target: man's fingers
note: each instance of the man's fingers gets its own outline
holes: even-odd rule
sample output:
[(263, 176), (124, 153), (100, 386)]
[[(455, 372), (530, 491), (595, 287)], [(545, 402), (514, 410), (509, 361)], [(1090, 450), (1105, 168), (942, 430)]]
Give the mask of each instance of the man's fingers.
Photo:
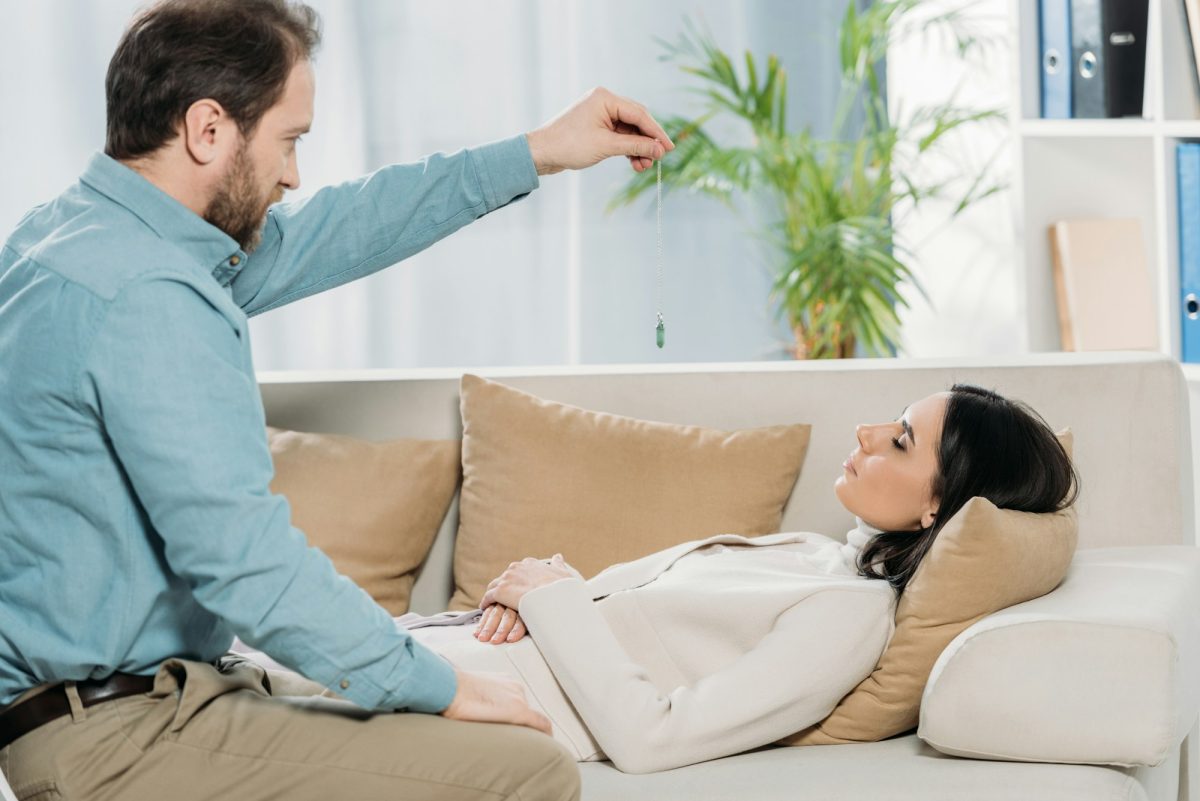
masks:
[(674, 144), (664, 130), (643, 106), (627, 98), (617, 97), (611, 114), (619, 132), (621, 123), (633, 126), (645, 136), (659, 141), (667, 150), (674, 149)]
[(653, 139), (642, 136), (632, 135), (616, 135), (616, 142), (617, 152), (621, 155), (638, 157), (644, 160), (649, 160), (662, 158), (666, 151), (661, 143)]
[(528, 726), (542, 732), (547, 735), (552, 735), (552, 726), (550, 720), (544, 715), (536, 711), (529, 707), (526, 707), (527, 712), (521, 716), (516, 722), (521, 725)]

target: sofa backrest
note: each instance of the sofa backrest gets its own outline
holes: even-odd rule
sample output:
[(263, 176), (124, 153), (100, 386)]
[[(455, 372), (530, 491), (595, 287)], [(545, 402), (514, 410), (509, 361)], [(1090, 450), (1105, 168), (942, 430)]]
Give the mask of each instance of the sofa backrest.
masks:
[[(1074, 458), (1081, 477), (1079, 547), (1195, 543), (1189, 414), (1186, 386), (1179, 364), (1157, 353), (1107, 353), (1099, 354), (1040, 354), (999, 361), (872, 359), (844, 361), (478, 369), (466, 370), (554, 401), (637, 418), (731, 429), (804, 421), (814, 425), (809, 452), (782, 522), (782, 531), (810, 530), (842, 538), (853, 522), (831, 491), (841, 464), (855, 446), (855, 424), (894, 420), (910, 402), (961, 381), (978, 384), (1030, 403), (1055, 429), (1070, 427), (1074, 433)], [(461, 438), (457, 385), (463, 370), (434, 370), (261, 373), (259, 378), (268, 424), (285, 428), (376, 438)], [(452, 506), (414, 590), (413, 609), (422, 612), (441, 611), (452, 593), (451, 563), (458, 502)]]

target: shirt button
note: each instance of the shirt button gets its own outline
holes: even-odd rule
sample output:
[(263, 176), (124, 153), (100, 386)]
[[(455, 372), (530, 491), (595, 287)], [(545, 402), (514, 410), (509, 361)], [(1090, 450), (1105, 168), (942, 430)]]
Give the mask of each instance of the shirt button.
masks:
[(237, 266), (241, 260), (239, 256), (235, 255), (229, 259), (230, 266)]
[(347, 690), (350, 685), (349, 679), (342, 679), (339, 684), (339, 687), (343, 690)]

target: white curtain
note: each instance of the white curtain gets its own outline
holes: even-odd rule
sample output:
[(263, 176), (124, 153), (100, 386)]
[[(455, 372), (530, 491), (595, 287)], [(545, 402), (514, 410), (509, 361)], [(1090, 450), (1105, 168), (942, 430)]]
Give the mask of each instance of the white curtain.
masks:
[[(670, 193), (664, 203), (666, 349), (655, 348), (655, 212), (647, 200), (607, 215), (603, 208), (631, 173), (626, 161), (613, 159), (588, 171), (545, 176), (538, 192), (477, 222), (420, 254), (377, 275), (258, 317), (252, 323), (254, 355), (259, 370), (751, 360), (785, 357), (789, 334), (769, 307), (770, 254), (729, 210), (706, 198)], [(778, 53), (788, 70), (791, 125), (827, 126), (837, 88), (836, 29), (845, 0), (660, 0), (650, 3), (621, 0), (310, 0), (324, 20), (324, 43), (317, 59), (316, 125), (300, 147), (301, 195), (391, 162), (412, 160), (532, 130), (597, 84), (635, 98), (660, 114), (696, 112), (694, 81), (664, 60), (655, 36), (674, 41), (688, 15), (706, 24), (727, 52)], [(73, 180), (104, 137), (103, 77), (109, 57), (139, 0), (42, 0), (0, 3), (0, 98), (8, 113), (0, 132), (0, 228), (5, 237), (27, 209), (52, 197)]]

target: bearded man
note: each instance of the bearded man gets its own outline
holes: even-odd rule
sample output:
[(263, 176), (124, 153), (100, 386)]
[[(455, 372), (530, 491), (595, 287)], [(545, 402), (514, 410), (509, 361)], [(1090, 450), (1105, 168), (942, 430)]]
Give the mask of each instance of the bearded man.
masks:
[[(459, 671), (415, 642), (290, 525), (288, 504), (269, 490), (272, 473), (246, 318), (377, 272), (537, 188), (540, 176), (622, 155), (643, 171), (674, 145), (642, 106), (599, 88), (532, 133), (409, 164), (390, 166), (297, 203), (278, 202), (300, 184), (295, 143), (312, 125), (318, 18), (308, 6), (286, 0), (165, 0), (135, 17), (119, 42), (107, 74), (107, 141), (74, 186), (26, 215), (0, 251), (0, 536), (0, 763), (21, 798), (204, 800), (228, 793), (242, 799), (561, 799), (579, 796), (575, 763), (545, 735), (549, 725), (513, 683)], [(262, 669), (227, 653), (236, 636), (345, 698), (274, 698)]]

